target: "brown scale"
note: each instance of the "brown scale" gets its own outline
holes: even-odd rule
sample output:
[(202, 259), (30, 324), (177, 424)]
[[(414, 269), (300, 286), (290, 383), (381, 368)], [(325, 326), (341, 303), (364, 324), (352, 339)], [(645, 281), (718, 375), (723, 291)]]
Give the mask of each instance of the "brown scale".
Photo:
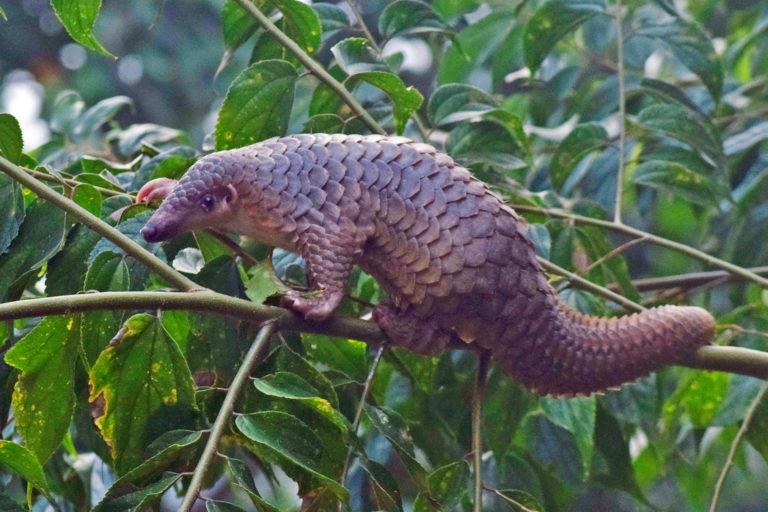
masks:
[[(301, 254), (307, 262), (310, 282), (316, 294), (288, 293), (283, 303), (308, 319), (321, 320), (332, 314), (342, 297), (353, 265), (358, 265), (373, 275), (389, 294), (393, 303), (376, 306), (373, 317), (391, 341), (421, 353), (434, 353), (444, 349), (453, 337), (490, 351), (506, 372), (528, 387), (541, 393), (564, 394), (588, 393), (627, 382), (673, 362), (711, 340), (715, 324), (711, 315), (698, 307), (665, 306), (623, 318), (600, 319), (579, 314), (560, 303), (537, 262), (525, 223), (480, 181), (435, 148), (400, 137), (304, 134), (269, 140), (243, 148), (211, 154), (198, 161), (179, 182), (142, 231), (147, 241), (160, 241), (193, 229), (210, 228), (241, 233)], [(149, 199), (167, 193), (149, 182), (139, 195)], [(200, 207), (206, 197), (216, 204), (208, 209)]]

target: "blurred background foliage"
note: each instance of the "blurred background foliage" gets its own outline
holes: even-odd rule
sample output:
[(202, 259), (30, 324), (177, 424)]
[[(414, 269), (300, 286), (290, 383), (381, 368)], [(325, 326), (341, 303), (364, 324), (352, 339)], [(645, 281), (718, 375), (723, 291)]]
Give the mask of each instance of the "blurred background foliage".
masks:
[[(647, 305), (663, 302), (692, 303), (710, 309), (725, 328), (717, 342), (766, 350), (768, 294), (752, 282), (687, 275), (716, 267), (613, 226), (610, 230), (575, 218), (613, 219), (616, 206), (616, 174), (623, 167), (622, 221), (746, 267), (765, 266), (768, 234), (767, 121), (768, 1), (623, 2), (621, 39), (614, 18), (617, 4), (597, 0), (521, 1), (437, 0), (433, 3), (366, 1), (357, 4), (373, 40), (360, 28), (348, 3), (313, 3), (311, 11), (289, 0), (256, 3), (331, 74), (342, 80), (385, 131), (431, 141), (492, 185), (527, 217), (540, 256)], [(104, 1), (93, 36), (113, 57), (83, 48), (66, 34), (47, 0), (0, 1), (7, 20), (0, 25), (1, 110), (18, 118), (26, 143), (15, 159), (49, 181), (64, 178), (72, 199), (134, 238), (150, 213), (122, 197), (156, 176), (178, 177), (203, 151), (233, 147), (273, 135), (309, 131), (369, 132), (372, 128), (230, 1)], [(77, 316), (74, 325), (55, 318), (24, 320), (0, 327), (0, 340), (19, 340), (2, 368), (4, 428), (0, 460), (12, 469), (1, 476), (0, 509), (21, 510), (26, 497), (35, 509), (88, 510), (140, 510), (147, 505), (175, 511), (185, 490), (181, 473), (192, 470), (221, 399), (214, 386), (227, 386), (253, 333), (245, 326), (193, 313), (165, 313), (162, 318), (107, 312)], [(336, 510), (347, 449), (356, 453), (346, 479), (350, 510), (472, 510), (471, 413), (475, 357), (462, 351), (428, 358), (388, 349), (373, 375), (358, 437), (348, 431), (375, 358), (363, 343), (306, 335), (277, 338), (239, 406), (236, 419), (207, 482), (208, 510)], [(705, 510), (719, 492), (718, 510), (763, 511), (767, 505), (768, 408), (757, 379), (674, 367), (607, 394), (570, 400), (535, 397), (491, 368), (483, 417), (485, 510)], [(160, 278), (19, 187), (0, 181), (4, 206), (22, 196), (0, 233), (0, 291), (5, 301), (91, 290), (147, 290), (166, 286)], [(168, 410), (158, 403), (136, 411), (118, 398), (106, 398), (113, 407), (95, 425), (90, 416), (88, 382), (109, 397), (123, 371), (142, 379), (142, 370), (114, 368), (100, 353), (123, 357), (107, 344), (125, 320), (139, 332), (121, 347), (164, 347), (162, 363), (182, 391), (179, 408)], [(278, 290), (266, 265), (235, 257), (212, 238), (188, 236), (152, 249), (205, 286), (260, 302)], [(620, 306), (552, 276), (563, 300), (586, 313), (617, 314)], [(280, 251), (272, 259), (277, 276), (293, 284), (302, 280), (302, 261)], [(375, 303), (382, 295), (369, 276), (355, 274), (352, 295)], [(36, 404), (47, 415), (45, 429), (32, 429), (19, 404)], [(523, 209), (527, 206), (566, 211), (565, 219)], [(352, 300), (341, 307), (345, 314), (363, 315), (365, 308)], [(26, 351), (49, 357), (40, 367), (30, 367)], [(732, 469), (722, 485), (717, 481), (733, 447)], [(266, 249), (241, 241), (252, 256), (264, 258)], [(0, 151), (10, 159), (16, 144), (1, 139)], [(740, 428), (751, 413), (752, 422), (742, 442)], [(0, 128), (13, 133), (11, 118), (3, 117)], [(22, 476), (38, 490), (27, 497)], [(625, 120), (619, 113), (620, 96), (626, 96)], [(71, 389), (48, 385), (71, 378)]]

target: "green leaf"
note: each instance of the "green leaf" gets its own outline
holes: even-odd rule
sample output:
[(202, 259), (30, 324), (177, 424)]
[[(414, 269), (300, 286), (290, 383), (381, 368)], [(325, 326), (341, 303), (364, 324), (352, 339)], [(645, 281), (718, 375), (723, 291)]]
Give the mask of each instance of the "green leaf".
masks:
[(370, 489), (372, 501), (378, 510), (399, 511), (403, 510), (400, 490), (396, 480), (385, 466), (369, 459), (362, 455), (358, 460), (361, 467), (367, 474), (371, 485)]
[(593, 455), (596, 406), (596, 401), (595, 397), (555, 398), (547, 396), (541, 399), (541, 406), (547, 418), (553, 423), (571, 432), (574, 436), (578, 448), (582, 456), (584, 471), (588, 472), (591, 465)]
[(0, 302), (8, 298), (9, 287), (20, 277), (40, 267), (63, 247), (65, 236), (65, 216), (62, 210), (48, 203), (38, 199), (34, 201), (28, 206), (25, 219), (20, 227), (19, 233), (10, 246), (7, 252), (0, 257)]
[(311, 3), (311, 8), (315, 11), (320, 22), (323, 34), (328, 34), (331, 32), (345, 28), (349, 25), (349, 18), (344, 10), (335, 4), (321, 2)]
[(264, 500), (260, 495), (254, 483), (254, 477), (244, 462), (239, 459), (229, 457), (226, 462), (232, 476), (233, 484), (239, 487), (247, 493), (253, 504), (258, 512), (279, 512), (279, 510)]
[(596, 411), (595, 424), (595, 448), (600, 457), (604, 460), (607, 466), (600, 465), (598, 470), (598, 457), (593, 465), (592, 477), (603, 485), (607, 485), (621, 490), (630, 494), (644, 503), (645, 499), (636, 480), (629, 450), (629, 443), (624, 438), (619, 422), (605, 410), (603, 406), (598, 406)]
[(275, 275), (274, 270), (269, 261), (262, 261), (249, 269), (250, 278), (245, 284), (245, 293), (251, 301), (262, 304), (270, 296), (276, 295), (287, 292), (290, 288), (281, 282)]
[(278, 372), (259, 379), (254, 379), (254, 387), (265, 395), (299, 401), (315, 411), (338, 428), (345, 435), (351, 428), (345, 417), (331, 405), (329, 401), (321, 397), (319, 392), (298, 375), (288, 372)]
[(6, 466), (26, 480), (36, 488), (44, 491), (48, 491), (48, 484), (41, 464), (30, 451), (18, 444), (4, 440), (0, 440), (0, 465)]
[(463, 461), (458, 461), (438, 468), (431, 472), (427, 477), (430, 497), (440, 503), (443, 510), (452, 510), (458, 505), (463, 496), (467, 493), (470, 473), (469, 467), (467, 463)]
[(345, 501), (349, 498), (349, 493), (334, 480), (331, 476), (323, 474), (320, 470), (319, 460), (323, 457), (323, 447), (320, 440), (311, 428), (294, 416), (286, 413), (274, 411), (268, 411), (238, 416), (235, 422), (237, 427), (245, 436), (259, 444), (260, 448), (266, 452), (275, 454), (309, 473), (337, 496)]
[(152, 179), (163, 177), (173, 179), (179, 179), (188, 169), (192, 165), (196, 162), (198, 156), (196, 152), (193, 148), (182, 146), (177, 146), (165, 151), (161, 152), (141, 165), (135, 174), (132, 183), (131, 188), (135, 190), (139, 189), (145, 183)]
[(479, 20), (470, 24), (455, 37), (460, 45), (451, 45), (446, 52), (438, 74), (438, 84), (447, 84), (457, 82), (465, 82), (471, 73), (490, 58), (494, 57), (499, 47), (516, 27), (518, 15), (514, 9), (498, 9)]
[(101, 101), (90, 108), (81, 116), (77, 120), (72, 127), (71, 134), (74, 142), (77, 143), (83, 141), (96, 134), (97, 130), (106, 123), (112, 120), (123, 107), (129, 106), (133, 106), (133, 100), (126, 96), (115, 96)]
[(683, 165), (670, 162), (651, 160), (637, 166), (632, 176), (633, 183), (646, 185), (675, 194), (689, 201), (700, 204), (716, 206), (727, 195), (727, 191), (721, 190), (708, 178), (692, 171)]
[(413, 86), (406, 87), (402, 79), (392, 73), (386, 72), (373, 71), (357, 73), (354, 76), (384, 91), (393, 103), (393, 112), (395, 124), (395, 128), (398, 135), (402, 135), (408, 120), (414, 112), (416, 112), (423, 102), (423, 97), (419, 91)]
[(474, 123), (460, 123), (452, 130), (446, 143), (446, 151), (460, 163), (467, 166), (477, 163), (486, 163), (512, 170), (526, 167), (527, 163), (517, 155), (525, 156), (525, 152), (516, 142), (507, 130), (500, 130), (496, 122), (483, 121)]
[(524, 52), (525, 62), (533, 75), (541, 64), (557, 43), (570, 32), (595, 15), (604, 13), (606, 9), (606, 0), (560, 0), (548, 2), (538, 9), (527, 23), (525, 27), (524, 38)]
[(447, 33), (450, 29), (438, 16), (429, 4), (416, 0), (399, 0), (390, 4), (381, 12), (378, 25), (379, 31), (387, 40), (398, 37), (431, 32)]
[(316, 334), (302, 334), (302, 340), (308, 355), (311, 360), (320, 362), (335, 370), (339, 371), (359, 383), (364, 383), (368, 372), (367, 355), (367, 347), (365, 343), (353, 340), (348, 340)]
[(172, 463), (185, 455), (193, 455), (193, 450), (202, 438), (202, 432), (181, 429), (166, 432), (152, 442), (147, 448), (148, 458), (138, 466), (127, 473), (114, 483), (112, 487), (119, 487), (128, 482), (141, 485), (146, 485), (159, 477), (164, 469), (168, 468)]
[(68, 234), (64, 248), (48, 262), (46, 278), (46, 293), (50, 296), (78, 293), (82, 291), (85, 277), (88, 266), (88, 256), (102, 236), (83, 225), (76, 225)]
[(500, 494), (501, 501), (506, 507), (506, 508), (515, 512), (546, 512), (544, 506), (532, 495), (525, 491), (517, 489), (500, 489), (496, 491)]
[(409, 433), (402, 417), (392, 410), (387, 408), (379, 408), (366, 403), (364, 407), (366, 415), (376, 429), (388, 439), (398, 453), (405, 466), (413, 477), (419, 487), (423, 489), (427, 489), (427, 476), (426, 471), (422, 465), (416, 460), (415, 456), (414, 447)]
[(578, 125), (557, 147), (550, 163), (550, 176), (553, 186), (556, 190), (562, 189), (571, 173), (578, 163), (589, 153), (602, 149), (608, 145), (607, 134), (602, 126), (592, 123)]
[(344, 129), (344, 119), (335, 114), (319, 114), (311, 117), (306, 121), (302, 129), (302, 133), (341, 133)]
[(766, 429), (768, 425), (768, 394), (764, 392), (765, 388), (768, 385), (764, 383), (762, 388), (759, 402), (756, 407), (747, 431), (746, 438), (752, 445), (762, 456), (766, 460), (768, 460), (768, 440), (765, 435)]
[(116, 141), (119, 153), (126, 156), (134, 154), (141, 150), (144, 144), (148, 144), (156, 146), (160, 146), (172, 141), (176, 141), (182, 144), (190, 145), (189, 136), (185, 132), (175, 129), (150, 123), (132, 125), (126, 129), (116, 133), (108, 139)]
[(164, 432), (186, 426), (190, 421), (194, 408), (194, 387), (189, 369), (175, 342), (165, 332), (157, 318), (146, 314), (138, 314), (127, 320), (119, 338), (103, 351), (90, 371), (91, 394), (89, 400), (98, 415), (95, 421), (105, 440), (109, 443), (118, 473), (122, 474), (144, 461), (144, 450), (148, 443)]
[(313, 54), (320, 47), (322, 30), (318, 17), (310, 6), (297, 0), (270, 0), (283, 13), (283, 29), (303, 50), (309, 54)]
[(386, 64), (379, 56), (379, 55), (366, 38), (348, 38), (341, 41), (330, 49), (333, 54), (339, 67), (349, 75), (366, 72), (389, 72), (390, 70)]
[[(83, 313), (81, 317), (80, 328), (81, 339), (87, 363), (89, 366), (95, 363), (100, 353), (117, 333), (125, 316), (125, 312), (118, 310), (108, 310)], [(86, 275), (84, 286), (84, 291), (126, 291), (130, 289), (130, 282), (129, 271), (123, 256), (109, 251), (105, 251), (99, 254), (90, 265)]]
[(153, 510), (162, 495), (166, 492), (179, 480), (180, 476), (174, 473), (166, 472), (158, 480), (143, 487), (139, 487), (130, 483), (125, 485), (117, 486), (113, 485), (103, 499), (93, 510), (93, 512), (142, 512), (148, 510)]
[(77, 186), (76, 186), (72, 193), (72, 198), (77, 204), (85, 209), (95, 216), (99, 217), (101, 212), (102, 197), (100, 192), (92, 186), (88, 184), (82, 184)]
[(9, 247), (14, 239), (18, 234), (25, 217), (25, 212), (24, 199), (21, 185), (9, 176), (4, 173), (0, 175), (0, 210), (3, 214), (0, 218), (0, 255), (2, 255)]
[(678, 18), (658, 22), (647, 19), (645, 25), (636, 30), (636, 34), (654, 39), (660, 42), (678, 59), (694, 73), (698, 75), (709, 91), (713, 99), (718, 102), (722, 93), (723, 81), (723, 73), (721, 61), (714, 48), (712, 41), (700, 27), (695, 23)]
[(15, 117), (10, 114), (2, 113), (0, 116), (0, 154), (15, 164), (19, 164), (21, 158), (23, 147), (23, 141), (21, 129), (19, 124)]
[[(245, 11), (242, 7), (232, 0), (228, 0), (221, 10), (221, 19), (222, 31), (225, 44), (228, 50), (232, 51), (238, 48), (249, 38), (253, 35), (257, 27), (256, 22), (250, 14)], [(260, 7), (262, 2), (256, 2), (257, 6)]]
[(71, 37), (77, 42), (83, 46), (107, 56), (113, 57), (95, 38), (92, 33), (95, 22), (101, 8), (101, 0), (51, 0), (51, 4), (57, 16)]
[(75, 120), (79, 118), (85, 108), (85, 103), (77, 91), (65, 90), (58, 94), (55, 99), (51, 116), (50, 125), (52, 131), (64, 134), (69, 132)]
[(718, 414), (725, 401), (731, 376), (727, 373), (704, 371), (700, 371), (692, 378), (681, 397), (681, 403), (690, 418), (694, 428), (705, 429), (711, 425)]
[(457, 83), (452, 83), (439, 86), (432, 95), (427, 106), (427, 113), (430, 119), (437, 125), (450, 124), (472, 118), (498, 108), (498, 102), (491, 96), (482, 90), (467, 84)]
[(68, 430), (74, 408), (74, 364), (77, 353), (77, 328), (71, 316), (48, 316), (5, 354), (5, 361), (21, 371), (14, 389), (13, 404), (17, 429), (24, 439), (26, 446), (42, 465), (61, 443)]
[(2, 17), (4, 21), (7, 21), (7, 17), (6, 14), (2, 8), (1, 6), (0, 9), (0, 17)]
[(215, 131), (216, 150), (231, 149), (260, 141), (275, 135), (285, 135), (293, 100), (295, 82), (298, 76), (295, 68), (289, 62), (277, 60), (267, 60), (255, 63), (241, 73), (232, 83), (228, 91), (221, 109)]
[(697, 104), (692, 101), (681, 89), (676, 86), (660, 80), (644, 78), (636, 88), (631, 88), (627, 91), (628, 96), (634, 93), (645, 93), (666, 103), (670, 103), (675, 102), (702, 116), (706, 115)]

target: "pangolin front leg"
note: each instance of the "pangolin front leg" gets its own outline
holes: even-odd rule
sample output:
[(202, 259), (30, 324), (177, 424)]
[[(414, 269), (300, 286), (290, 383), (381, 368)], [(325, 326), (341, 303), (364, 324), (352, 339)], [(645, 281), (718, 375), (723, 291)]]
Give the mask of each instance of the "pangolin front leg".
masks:
[(440, 327), (435, 319), (419, 317), (410, 311), (399, 311), (391, 304), (379, 304), (374, 309), (372, 315), (374, 321), (380, 328), (391, 342), (419, 354), (432, 355), (442, 352), (448, 345), (451, 339), (450, 332)]
[(309, 285), (309, 291), (294, 290), (287, 293), (282, 300), (282, 304), (309, 320), (322, 321), (329, 317), (338, 306), (344, 295), (354, 261), (362, 252), (363, 242), (355, 237), (353, 233), (347, 232), (337, 229), (329, 229), (319, 224), (309, 224), (297, 230), (297, 252), (306, 260)]

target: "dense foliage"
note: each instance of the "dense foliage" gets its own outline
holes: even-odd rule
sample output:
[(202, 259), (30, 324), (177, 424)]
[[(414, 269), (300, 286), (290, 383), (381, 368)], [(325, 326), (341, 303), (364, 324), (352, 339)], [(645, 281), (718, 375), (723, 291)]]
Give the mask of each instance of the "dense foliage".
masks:
[[(0, 337), (5, 355), (0, 370), (0, 416), (5, 427), (0, 445), (0, 510), (186, 510), (201, 487), (205, 510), (393, 510), (481, 510), (517, 510), (764, 510), (768, 472), (768, 410), (762, 380), (736, 374), (675, 367), (597, 396), (570, 398), (536, 397), (491, 367), (486, 381), (476, 382), (478, 359), (470, 351), (452, 351), (430, 359), (389, 347), (381, 353), (337, 329), (334, 336), (269, 330), (242, 314), (212, 315), (192, 306), (160, 307), (163, 290), (205, 287), (224, 295), (199, 295), (214, 304), (272, 304), (286, 285), (303, 285), (303, 262), (294, 255), (238, 239), (197, 232), (163, 244), (147, 244), (137, 233), (152, 212), (131, 197), (150, 178), (180, 176), (204, 152), (238, 147), (276, 135), (303, 132), (390, 133), (430, 141), (490, 184), (531, 223), (530, 233), (564, 302), (584, 312), (613, 316), (636, 304), (693, 303), (714, 312), (721, 327), (716, 343), (764, 350), (768, 320), (766, 281), (744, 269), (766, 262), (768, 231), (766, 84), (768, 3), (750, 0), (670, 2), (452, 0), (306, 4), (295, 0), (199, 2), (117, 2), (96, 0), (25, 1), (23, 11), (0, 0), (1, 73), (26, 66), (47, 89), (45, 117), (51, 140), (37, 148), (28, 148), (16, 117), (0, 113)], [(357, 271), (340, 313), (361, 318), (383, 294), (371, 277)], [(46, 43), (73, 47), (70, 38), (88, 50), (88, 65), (65, 72)], [(115, 70), (111, 53), (143, 63), (145, 76)], [(51, 29), (51, 42), (22, 28), (31, 23), (51, 27), (53, 12), (68, 34)], [(45, 183), (59, 200), (55, 206), (45, 194)], [(277, 313), (254, 306), (261, 319)], [(228, 90), (217, 102), (213, 86)], [(480, 458), (471, 452), (482, 441)]]

